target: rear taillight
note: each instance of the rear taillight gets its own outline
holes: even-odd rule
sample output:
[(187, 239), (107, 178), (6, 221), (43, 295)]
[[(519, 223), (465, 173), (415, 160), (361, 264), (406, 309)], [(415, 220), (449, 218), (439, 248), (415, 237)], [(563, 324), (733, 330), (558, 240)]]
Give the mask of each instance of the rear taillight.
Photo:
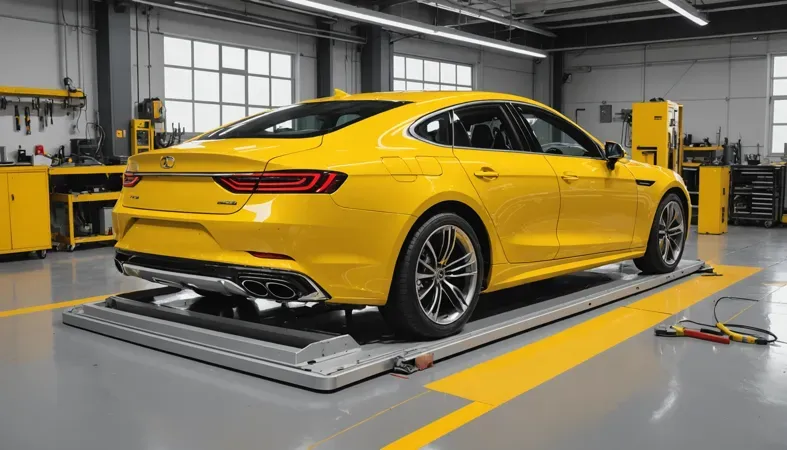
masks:
[(123, 187), (133, 187), (140, 181), (142, 177), (133, 173), (129, 172), (125, 172), (123, 175)]
[(346, 179), (347, 175), (343, 173), (330, 171), (296, 170), (278, 171), (215, 177), (216, 182), (229, 191), (237, 193), (334, 193)]

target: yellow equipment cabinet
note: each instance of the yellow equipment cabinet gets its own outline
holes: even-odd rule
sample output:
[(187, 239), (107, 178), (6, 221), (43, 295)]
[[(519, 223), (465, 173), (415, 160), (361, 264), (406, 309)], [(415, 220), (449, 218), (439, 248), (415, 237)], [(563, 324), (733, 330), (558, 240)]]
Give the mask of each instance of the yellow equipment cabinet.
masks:
[(671, 169), (680, 174), (681, 172), (683, 157), (683, 106), (671, 101), (662, 101), (660, 102), (642, 102), (633, 104), (632, 121), (632, 159)]
[(722, 166), (700, 166), (699, 171), (699, 184), (698, 233), (703, 234), (725, 234), (728, 229), (728, 213), (730, 178), (730, 168)]
[(49, 192), (47, 167), (23, 166), (0, 167), (0, 254), (28, 252), (35, 251), (41, 259), (51, 247)]
[(154, 124), (151, 120), (143, 119), (132, 119), (130, 127), (131, 129), (131, 154), (132, 156), (140, 153), (149, 151), (154, 149), (154, 141), (155, 131)]

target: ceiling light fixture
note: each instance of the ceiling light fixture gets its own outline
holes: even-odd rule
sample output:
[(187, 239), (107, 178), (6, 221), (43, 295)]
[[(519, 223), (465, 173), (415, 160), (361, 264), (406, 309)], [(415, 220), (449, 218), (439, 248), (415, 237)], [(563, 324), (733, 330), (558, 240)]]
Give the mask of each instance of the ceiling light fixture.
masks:
[(504, 25), (554, 38), (556, 35), (551, 32), (521, 21), (508, 19), (481, 11), (474, 8), (466, 8), (448, 1), (442, 0), (417, 0), (419, 3), (455, 13), (485, 21)]
[(690, 20), (700, 26), (704, 26), (709, 23), (707, 16), (683, 0), (659, 0), (660, 2), (679, 14)]
[(353, 6), (331, 0), (285, 0), (287, 2), (367, 23), (371, 23), (395, 29), (409, 31), (430, 36), (434, 36), (500, 50), (538, 58), (545, 58), (546, 54), (536, 49), (528, 47), (485, 38), (467, 33), (429, 25), (416, 21)]

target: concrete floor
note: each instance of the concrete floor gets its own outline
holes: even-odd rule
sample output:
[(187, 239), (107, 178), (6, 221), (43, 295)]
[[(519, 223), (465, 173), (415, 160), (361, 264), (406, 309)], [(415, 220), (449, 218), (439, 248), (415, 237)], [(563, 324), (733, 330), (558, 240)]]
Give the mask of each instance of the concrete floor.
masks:
[[(125, 343), (61, 325), (59, 310), (0, 317), (0, 450), (182, 449), (277, 449), (308, 448), (317, 442), (319, 449), (377, 449), (468, 404), (467, 400), (425, 389), (423, 385), (549, 336), (648, 295), (653, 291), (452, 358), (406, 379), (384, 375), (331, 394), (314, 393)], [(429, 449), (524, 448), (565, 449), (734, 448), (787, 449), (787, 343), (765, 347), (744, 345), (716, 346), (696, 340), (656, 338), (649, 329), (540, 385), (433, 442)], [(692, 306), (680, 314), (708, 322), (713, 300), (721, 295), (738, 295), (762, 299), (752, 306), (744, 302), (725, 304), (719, 314), (730, 316), (750, 306), (734, 321), (767, 328), (787, 338), (787, 229), (732, 227), (726, 236), (691, 236), (684, 257), (705, 259), (720, 264), (762, 267), (761, 271)], [(113, 266), (111, 248), (51, 254), (45, 261), (16, 258), (0, 262), (0, 312), (27, 307), (148, 287), (147, 283), (118, 275)]]

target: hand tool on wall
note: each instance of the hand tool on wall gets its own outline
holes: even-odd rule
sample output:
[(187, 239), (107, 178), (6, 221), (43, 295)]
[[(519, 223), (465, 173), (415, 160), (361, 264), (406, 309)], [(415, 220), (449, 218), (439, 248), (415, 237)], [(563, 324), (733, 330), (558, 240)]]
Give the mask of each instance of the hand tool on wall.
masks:
[(5, 97), (1, 97), (3, 98), (0, 98), (0, 110), (4, 110), (7, 109), (8, 102), (6, 98)]
[(29, 107), (25, 107), (24, 110), (25, 131), (26, 136), (31, 134), (30, 109)]
[(54, 104), (54, 100), (50, 100), (49, 105), (49, 112), (50, 124), (53, 125), (53, 116)]
[(14, 121), (15, 131), (21, 131), (20, 120), (18, 105), (14, 105)]

